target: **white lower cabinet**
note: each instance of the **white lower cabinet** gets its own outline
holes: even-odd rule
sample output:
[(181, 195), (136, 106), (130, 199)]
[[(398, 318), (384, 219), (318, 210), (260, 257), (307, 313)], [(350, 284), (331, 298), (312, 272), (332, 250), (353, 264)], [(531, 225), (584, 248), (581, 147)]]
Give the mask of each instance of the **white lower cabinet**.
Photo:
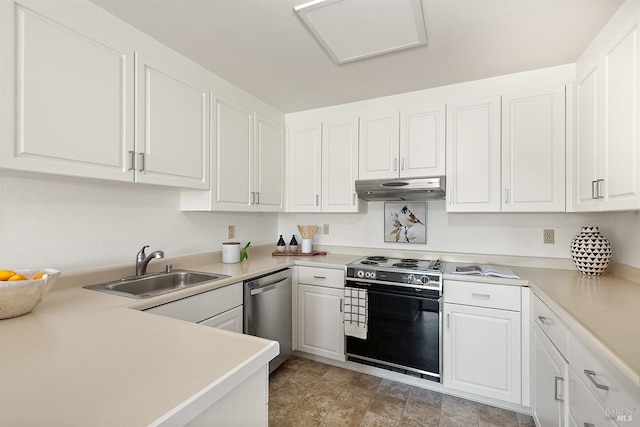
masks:
[(532, 404), (533, 416), (537, 426), (566, 426), (567, 412), (567, 386), (568, 364), (560, 353), (538, 325), (534, 325), (532, 336), (533, 341), (532, 346), (533, 355), (532, 364), (532, 379), (533, 383)]
[(239, 306), (232, 309), (197, 323), (204, 325), (239, 333), (243, 332), (243, 306)]
[(241, 281), (233, 284), (171, 302), (145, 310), (147, 312), (173, 318), (179, 319), (236, 332), (242, 333), (243, 317), (243, 285)]
[(446, 387), (521, 405), (523, 378), (522, 374), (521, 327), (521, 290), (519, 286), (508, 286), (483, 283), (449, 280), (445, 282), (443, 316), (443, 382)]
[[(345, 342), (342, 304), (344, 296), (344, 271), (342, 270), (307, 267), (300, 267), (299, 272), (297, 326), (297, 350), (345, 362)], [(318, 283), (327, 286), (321, 286), (317, 284), (303, 284), (303, 280), (314, 283)]]

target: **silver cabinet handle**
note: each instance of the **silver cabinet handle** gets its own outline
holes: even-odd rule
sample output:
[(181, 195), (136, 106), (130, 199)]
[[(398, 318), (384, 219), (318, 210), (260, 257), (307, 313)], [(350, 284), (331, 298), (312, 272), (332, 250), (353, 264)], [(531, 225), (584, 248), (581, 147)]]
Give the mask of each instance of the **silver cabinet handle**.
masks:
[(562, 402), (565, 400), (561, 397), (559, 397), (559, 393), (558, 393), (561, 388), (557, 386), (559, 382), (563, 383), (564, 382), (564, 378), (555, 375), (554, 380), (554, 400), (558, 402)]
[(355, 206), (356, 202), (356, 196), (355, 192), (352, 196), (352, 205)]
[(135, 169), (135, 151), (128, 151), (128, 152), (130, 156), (130, 165), (128, 169), (130, 171), (134, 171)]
[(447, 329), (450, 329), (450, 313), (447, 313)]
[(251, 196), (250, 204), (252, 205), (255, 204), (255, 192), (250, 192)]
[(598, 181), (594, 180), (591, 182), (592, 186), (592, 199), (598, 199), (597, 192), (597, 182)]
[(609, 390), (609, 386), (598, 383), (594, 378), (596, 374), (595, 371), (584, 369), (584, 373), (587, 377), (593, 384), (595, 387), (599, 389), (608, 391)]
[(403, 170), (405, 169), (405, 161), (404, 157), (401, 157), (401, 164), (400, 169)]
[(473, 293), (471, 294), (472, 298), (483, 299), (487, 300), (490, 299), (490, 295), (489, 294), (485, 294)]
[(340, 302), (340, 306), (339, 308), (340, 312), (343, 312), (343, 300), (341, 297)]
[(316, 195), (316, 200), (315, 205), (318, 206), (319, 206), (319, 195)]
[(541, 324), (545, 325), (548, 323), (546, 322), (547, 318), (545, 316), (539, 315), (538, 318)]
[(313, 277), (316, 279), (326, 279), (326, 277), (324, 276), (320, 276), (314, 275)]
[(256, 199), (255, 204), (260, 204), (260, 194), (259, 192), (255, 192)]
[(141, 152), (140, 154), (139, 152), (140, 160), (140, 165), (138, 170), (141, 172), (145, 171), (145, 153)]
[(600, 199), (605, 197), (602, 194), (602, 182), (605, 180), (601, 179), (597, 179), (599, 180), (596, 180), (597, 185), (596, 186), (597, 197), (596, 198)]
[(507, 204), (509, 203), (509, 189), (504, 189), (504, 203)]
[(398, 158), (394, 158), (393, 165), (393, 171), (397, 171), (398, 169)]

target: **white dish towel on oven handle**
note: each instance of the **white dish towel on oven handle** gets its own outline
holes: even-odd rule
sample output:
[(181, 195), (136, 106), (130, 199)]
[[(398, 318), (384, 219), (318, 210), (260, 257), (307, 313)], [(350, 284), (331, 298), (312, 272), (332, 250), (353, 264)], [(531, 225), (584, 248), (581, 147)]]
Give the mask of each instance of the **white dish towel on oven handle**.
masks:
[(363, 339), (367, 339), (368, 319), (368, 305), (367, 290), (349, 287), (345, 287), (344, 304), (344, 313), (345, 335)]

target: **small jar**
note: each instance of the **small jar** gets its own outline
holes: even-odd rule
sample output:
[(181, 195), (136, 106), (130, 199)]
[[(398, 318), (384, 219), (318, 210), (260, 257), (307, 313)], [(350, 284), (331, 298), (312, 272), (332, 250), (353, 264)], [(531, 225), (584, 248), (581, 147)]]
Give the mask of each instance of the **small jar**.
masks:
[(284, 240), (282, 235), (281, 234), (277, 243), (277, 251), (280, 252), (284, 252), (286, 249), (286, 244)]
[(298, 247), (298, 243), (295, 237), (295, 235), (292, 235), (292, 238), (289, 244), (289, 250), (292, 252), (297, 252)]

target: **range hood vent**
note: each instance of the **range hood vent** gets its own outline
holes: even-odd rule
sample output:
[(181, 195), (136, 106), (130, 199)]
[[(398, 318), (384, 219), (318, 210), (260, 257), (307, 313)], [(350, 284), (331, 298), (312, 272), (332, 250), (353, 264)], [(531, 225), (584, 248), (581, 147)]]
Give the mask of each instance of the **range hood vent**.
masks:
[(400, 179), (384, 180), (357, 180), (355, 184), (357, 194), (360, 199), (370, 201), (418, 201), (438, 199), (444, 199), (445, 195), (445, 176), (438, 177), (414, 178), (404, 180)]

